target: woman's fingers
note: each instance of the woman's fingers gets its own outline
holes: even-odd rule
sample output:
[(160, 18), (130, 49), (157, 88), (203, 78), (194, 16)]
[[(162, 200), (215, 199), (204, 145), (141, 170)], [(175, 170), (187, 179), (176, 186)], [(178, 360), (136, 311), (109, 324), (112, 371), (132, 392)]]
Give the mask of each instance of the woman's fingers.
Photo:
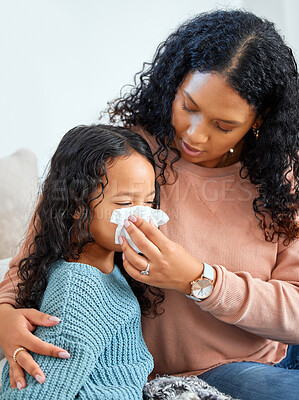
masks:
[[(158, 256), (157, 258), (158, 261), (155, 262), (150, 259), (139, 254), (129, 245), (129, 244), (124, 237), (123, 240), (122, 248), (123, 254), (123, 265), (128, 274), (134, 279), (140, 282), (146, 283), (153, 286), (159, 286), (159, 282), (160, 272), (156, 265), (160, 265)], [(142, 274), (142, 272), (146, 270), (149, 265), (148, 274)], [(159, 252), (158, 248), (155, 250)]]
[(30, 354), (26, 351), (20, 351), (16, 356), (16, 362), (12, 358), (9, 363), (10, 367), (10, 383), (12, 388), (16, 387), (20, 390), (26, 387), (26, 381), (24, 375), (24, 369), (38, 381), (36, 382), (43, 383), (45, 380), (45, 376), (43, 372), (39, 366), (34, 360)]
[[(163, 233), (139, 217), (133, 216), (129, 216), (130, 222), (125, 224), (126, 230), (135, 244), (146, 257), (148, 261), (144, 262), (136, 253), (132, 253), (125, 239), (121, 248), (125, 255), (124, 266), (127, 272), (135, 279), (150, 285), (166, 289), (173, 289), (185, 293), (190, 293), (190, 283), (196, 278), (201, 275), (203, 268), (202, 262), (196, 259), (181, 246), (165, 237)], [(147, 276), (140, 273), (146, 269), (147, 262), (149, 262), (149, 272)]]
[(153, 283), (152, 281), (152, 277), (151, 277), (148, 275), (142, 275), (141, 272), (128, 262), (127, 262), (123, 264), (124, 268), (129, 275), (135, 280), (140, 282), (145, 283), (152, 286), (156, 286), (154, 281)]
[(20, 347), (24, 347), (26, 351), (23, 350), (18, 352), (16, 356), (16, 361), (13, 360), (13, 353), (7, 357), (9, 361), (10, 367), (10, 372), (11, 384), (13, 388), (15, 387), (22, 386), (22, 388), (26, 387), (26, 383), (24, 375), (23, 369), (29, 374), (33, 376), (39, 383), (43, 383), (45, 379), (45, 375), (39, 366), (27, 350), (29, 350), (35, 353), (66, 359), (70, 357), (70, 354), (62, 348), (55, 346), (49, 343), (44, 342), (29, 332), (27, 331), (23, 336), (22, 344), (14, 350)]
[(44, 341), (27, 331), (27, 332), (24, 333), (22, 342), (22, 346), (28, 350), (32, 352), (44, 355), (49, 356), (66, 359), (70, 357), (70, 354), (65, 350), (59, 347), (53, 345)]
[(23, 347), (27, 350), (35, 353), (62, 358), (69, 358), (70, 356), (68, 352), (61, 348), (45, 342), (35, 336), (31, 333), (37, 325), (42, 325), (55, 330), (55, 326), (60, 322), (59, 318), (51, 318), (51, 315), (42, 313), (33, 309), (16, 309), (8, 304), (0, 305), (0, 319), (7, 323), (0, 325), (0, 341), (2, 349), (10, 365), (10, 381), (13, 388), (17, 386), (26, 387), (24, 372), (22, 367), (36, 379), (42, 382), (45, 378), (41, 369), (33, 359), (31, 355), (25, 351), (19, 351), (16, 356), (17, 362), (13, 360), (13, 355), (18, 348)]
[[(144, 254), (144, 250), (146, 250), (147, 243), (154, 244), (157, 248), (163, 252), (164, 248), (167, 244), (169, 240), (161, 231), (151, 223), (147, 222), (142, 218), (138, 216), (133, 215), (128, 217), (129, 226), (126, 229), (130, 236), (133, 241), (142, 252)], [(144, 236), (140, 234), (140, 230), (149, 240), (149, 242), (145, 241)], [(139, 229), (133, 229), (137, 227)]]
[(43, 383), (45, 380), (45, 376), (40, 366), (36, 363), (31, 355), (27, 350), (44, 355), (57, 357), (65, 359), (69, 358), (70, 354), (63, 349), (55, 346), (51, 344), (44, 342), (29, 332), (24, 334), (22, 344), (23, 345), (18, 347), (24, 347), (26, 350), (19, 351), (16, 356), (16, 362), (13, 358), (13, 354), (7, 357), (9, 361), (10, 367), (10, 382), (12, 388), (22, 388), (26, 387), (26, 383), (24, 375), (24, 370), (29, 374), (33, 376), (39, 383)]
[(49, 327), (55, 326), (61, 321), (58, 317), (43, 313), (37, 310), (33, 309), (22, 309), (22, 314), (26, 319), (26, 323), (28, 330), (23, 333), (22, 338), (22, 346), (31, 351), (39, 354), (61, 358), (69, 358), (70, 356), (68, 352), (61, 348), (53, 345), (49, 343), (43, 341), (39, 338), (31, 334), (32, 330), (34, 330), (37, 325)]
[(46, 314), (34, 309), (23, 309), (22, 313), (33, 326), (48, 326), (48, 327), (57, 325), (60, 321), (60, 318), (53, 316), (49, 314)]
[(17, 354), (15, 364), (18, 364), (18, 366), (24, 369), (40, 383), (43, 383), (45, 380), (45, 376), (43, 372), (39, 366), (34, 360), (32, 356), (26, 351), (22, 351)]
[(145, 270), (147, 266), (149, 259), (152, 259), (157, 256), (156, 252), (160, 251), (152, 245), (150, 246), (154, 247), (149, 250), (149, 246), (145, 251), (144, 249), (144, 256), (141, 255), (136, 252), (130, 245), (124, 237), (123, 239), (123, 243), (121, 247), (122, 247), (123, 254), (128, 262), (138, 270), (138, 272)]
[(9, 370), (10, 380), (10, 384), (13, 389), (17, 387), (19, 390), (25, 387), (26, 387), (26, 381), (24, 377), (24, 372), (22, 368), (15, 362), (12, 360), (13, 361), (9, 362)]

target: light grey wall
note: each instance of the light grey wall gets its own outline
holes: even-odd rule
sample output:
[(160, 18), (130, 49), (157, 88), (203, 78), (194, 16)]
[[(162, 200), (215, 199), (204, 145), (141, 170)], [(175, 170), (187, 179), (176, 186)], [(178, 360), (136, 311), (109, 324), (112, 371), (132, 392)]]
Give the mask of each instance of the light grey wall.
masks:
[(248, 8), (275, 21), (289, 42), (298, 49), (298, 25), (295, 17), (299, 7), (295, 0), (276, 1), (238, 0), (227, 1), (175, 0), (111, 0), (107, 1), (95, 0), (0, 0), (0, 46), (1, 50), (0, 79), (1, 138), (0, 157), (8, 155), (20, 147), (29, 147), (37, 154), (41, 173), (62, 136), (69, 129), (77, 124), (96, 122), (101, 110), (105, 108), (107, 100), (115, 98), (124, 84), (131, 83), (135, 72), (139, 71), (143, 62), (150, 60), (158, 44), (183, 21), (196, 13), (222, 7), (229, 8), (241, 7)]
[(298, 22), (299, 12), (299, 4), (298, 0), (243, 0), (243, 7), (261, 16), (274, 22), (277, 28), (289, 46), (293, 49), (296, 59), (299, 60), (299, 26)]

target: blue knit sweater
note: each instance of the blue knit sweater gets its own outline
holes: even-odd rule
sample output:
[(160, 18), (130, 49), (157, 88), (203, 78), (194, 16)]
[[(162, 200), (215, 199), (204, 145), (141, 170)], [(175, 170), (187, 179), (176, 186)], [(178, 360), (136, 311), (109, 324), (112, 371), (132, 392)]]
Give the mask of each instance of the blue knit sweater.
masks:
[(10, 388), (8, 362), (5, 366), (2, 375), (2, 390), (0, 394), (0, 399), (61, 400), (73, 399), (112, 400), (142, 400), (142, 387), (153, 368), (153, 361), (143, 339), (141, 328), (141, 315), (138, 301), (116, 265), (111, 274), (105, 274), (93, 267), (83, 264), (60, 261), (53, 264), (50, 269), (48, 284), (42, 300), (40, 310), (61, 318), (61, 322), (55, 327), (37, 327), (35, 334), (43, 340), (54, 344), (67, 350), (71, 355), (70, 359), (65, 360), (41, 355), (33, 354), (35, 361), (40, 365), (46, 376), (46, 381), (42, 384), (37, 383), (35, 379), (26, 373), (27, 388), (20, 390)]

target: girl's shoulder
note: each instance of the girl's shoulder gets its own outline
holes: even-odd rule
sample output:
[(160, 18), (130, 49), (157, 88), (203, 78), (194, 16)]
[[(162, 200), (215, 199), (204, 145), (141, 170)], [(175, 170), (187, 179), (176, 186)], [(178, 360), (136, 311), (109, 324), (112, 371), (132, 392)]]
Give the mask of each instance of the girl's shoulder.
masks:
[[(93, 315), (101, 316), (101, 320), (106, 320), (109, 314), (115, 315), (115, 308), (119, 308), (119, 304), (124, 305), (133, 304), (137, 308), (138, 303), (136, 298), (137, 305), (135, 303), (135, 297), (126, 280), (121, 273), (119, 268), (115, 265), (113, 271), (109, 274), (105, 274), (96, 268), (86, 264), (76, 263), (60, 260), (49, 265), (49, 270), (47, 284), (40, 306), (40, 311), (55, 315), (62, 319), (70, 320), (72, 316), (82, 315), (87, 308)], [(106, 304), (110, 304), (109, 308), (105, 307)], [(71, 323), (75, 323), (74, 319)]]
[(59, 260), (49, 265), (47, 279), (48, 285), (54, 286), (56, 285), (65, 291), (67, 287), (78, 287), (84, 290), (84, 284), (88, 285), (89, 290), (93, 288), (97, 290), (100, 287), (109, 285), (110, 286), (119, 281), (127, 282), (121, 273), (119, 268), (115, 265), (111, 273), (107, 274), (102, 272), (96, 267), (84, 263), (74, 262), (70, 262), (63, 260)]

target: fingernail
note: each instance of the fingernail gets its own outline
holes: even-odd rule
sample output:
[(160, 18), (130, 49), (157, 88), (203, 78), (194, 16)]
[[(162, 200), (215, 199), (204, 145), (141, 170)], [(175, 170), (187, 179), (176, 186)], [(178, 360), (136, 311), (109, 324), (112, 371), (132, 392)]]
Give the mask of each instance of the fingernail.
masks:
[(42, 384), (44, 382), (44, 378), (38, 374), (37, 375), (36, 373), (35, 378), (38, 382)]
[(122, 255), (122, 259), (125, 260), (125, 256), (123, 252)]
[(134, 223), (138, 220), (137, 219), (134, 215), (131, 215), (127, 218)]
[(121, 235), (119, 235), (118, 239), (121, 246), (123, 243), (123, 239)]
[(127, 220), (125, 220), (124, 223), (125, 228), (128, 228), (130, 226), (130, 222)]
[(70, 354), (67, 352), (59, 352), (58, 354), (59, 358), (65, 359), (69, 359), (70, 358)]
[(49, 320), (56, 322), (60, 322), (61, 320), (61, 319), (55, 316), (51, 316), (50, 315)]
[(17, 385), (18, 390), (21, 390), (23, 387), (20, 381), (19, 382), (18, 380)]

